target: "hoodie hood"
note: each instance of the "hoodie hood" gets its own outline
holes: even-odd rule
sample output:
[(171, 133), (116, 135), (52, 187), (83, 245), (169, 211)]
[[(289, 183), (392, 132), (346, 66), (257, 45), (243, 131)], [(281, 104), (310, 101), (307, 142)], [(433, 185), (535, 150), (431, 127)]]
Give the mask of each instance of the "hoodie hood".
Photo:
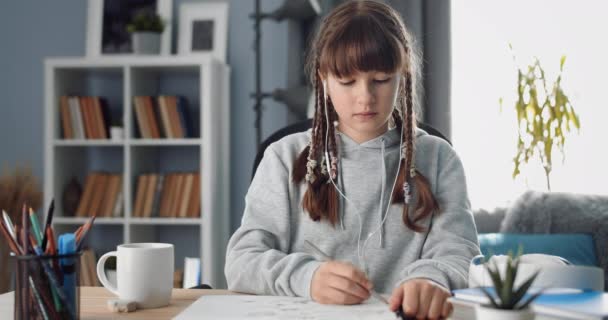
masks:
[[(399, 149), (401, 141), (400, 136), (401, 132), (394, 127), (380, 136), (359, 144), (344, 133), (337, 132), (338, 140), (339, 174), (336, 183), (339, 189), (338, 193), (340, 206), (340, 224), (342, 231), (346, 229), (344, 224), (346, 203), (350, 209), (354, 209), (358, 215), (362, 215), (364, 210), (357, 207), (356, 202), (351, 201), (348, 191), (349, 187), (345, 188), (344, 175), (352, 176), (357, 174), (366, 175), (380, 176), (380, 189), (373, 185), (369, 186), (371, 200), (378, 203), (373, 214), (377, 215), (377, 223), (372, 227), (376, 230), (370, 236), (374, 236), (379, 231), (379, 248), (384, 247), (385, 229), (384, 221), (389, 208), (393, 188), (403, 188), (395, 185), (400, 162), (400, 154)], [(416, 137), (428, 134), (424, 131), (416, 128)], [(369, 236), (361, 240), (366, 241)], [(367, 220), (361, 218), (361, 222)]]
[[(347, 135), (341, 132), (337, 131), (337, 134), (340, 138), (340, 151), (346, 152), (359, 149), (380, 150), (383, 146), (388, 149), (399, 146), (400, 142), (400, 132), (396, 128), (392, 128), (380, 136), (360, 144), (355, 141)], [(415, 130), (416, 137), (428, 134), (424, 130), (417, 128)]]

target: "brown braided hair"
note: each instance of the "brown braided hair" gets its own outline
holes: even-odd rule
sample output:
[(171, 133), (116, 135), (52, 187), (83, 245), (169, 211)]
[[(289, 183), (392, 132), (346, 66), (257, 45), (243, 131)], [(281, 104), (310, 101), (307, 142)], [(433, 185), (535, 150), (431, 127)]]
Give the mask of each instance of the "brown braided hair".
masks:
[[(416, 223), (439, 210), (439, 206), (431, 190), (428, 180), (418, 171), (414, 169), (416, 114), (414, 109), (417, 104), (416, 80), (419, 76), (418, 56), (414, 49), (413, 42), (398, 13), (388, 5), (373, 0), (347, 1), (336, 8), (324, 17), (311, 44), (307, 59), (307, 71), (315, 93), (315, 109), (310, 145), (305, 148), (295, 160), (292, 176), (294, 183), (309, 182), (301, 205), (315, 222), (326, 218), (333, 226), (339, 221), (339, 201), (335, 187), (328, 183), (330, 173), (334, 179), (339, 175), (337, 167), (325, 168), (324, 154), (327, 128), (329, 125), (328, 149), (331, 164), (337, 162), (338, 158), (334, 121), (339, 119), (329, 96), (327, 102), (327, 108), (329, 123), (327, 123), (323, 101), (325, 94), (321, 78), (329, 73), (339, 77), (347, 77), (359, 72), (377, 71), (389, 73), (399, 72), (403, 79), (399, 86), (397, 105), (393, 111), (391, 119), (396, 129), (403, 132), (402, 138), (405, 143), (405, 152), (392, 196), (392, 203), (404, 203), (405, 195), (402, 187), (407, 180), (414, 188), (416, 211), (410, 216), (408, 205), (403, 205), (402, 219), (405, 225), (413, 231), (422, 232), (426, 229)], [(313, 169), (314, 177), (313, 181), (305, 180), (307, 173), (307, 164), (309, 159), (316, 161), (317, 165)]]

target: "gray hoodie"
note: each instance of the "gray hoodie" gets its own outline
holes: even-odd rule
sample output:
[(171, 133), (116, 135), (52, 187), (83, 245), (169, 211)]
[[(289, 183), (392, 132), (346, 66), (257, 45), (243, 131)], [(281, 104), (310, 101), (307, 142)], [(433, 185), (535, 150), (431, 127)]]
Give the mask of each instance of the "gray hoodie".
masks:
[[(344, 134), (338, 132), (339, 166), (338, 186), (350, 201), (346, 201), (340, 196), (340, 223), (333, 227), (326, 221), (314, 222), (302, 208), (301, 203), (307, 184), (293, 184), (291, 176), (294, 161), (307, 144), (311, 131), (290, 135), (271, 145), (267, 148), (246, 196), (246, 205), (241, 225), (232, 236), (228, 244), (225, 271), (229, 290), (264, 295), (278, 295), (310, 297), (310, 285), (314, 272), (323, 262), (303, 244), (306, 239), (335, 260), (349, 262), (365, 271), (378, 292), (390, 293), (394, 287), (409, 279), (424, 278), (432, 280), (449, 289), (463, 288), (467, 286), (469, 261), (479, 252), (476, 230), (468, 198), (464, 172), (460, 159), (448, 143), (421, 130), (416, 131), (415, 166), (428, 179), (441, 212), (418, 223), (430, 228), (430, 232), (416, 233), (406, 227), (402, 220), (402, 204), (391, 204), (384, 224), (380, 226), (388, 205), (398, 165), (400, 139), (397, 130), (391, 129), (381, 136), (366, 142), (359, 144)], [(362, 264), (358, 258), (358, 245), (361, 250), (364, 245)], [(373, 233), (368, 242), (364, 242)]]

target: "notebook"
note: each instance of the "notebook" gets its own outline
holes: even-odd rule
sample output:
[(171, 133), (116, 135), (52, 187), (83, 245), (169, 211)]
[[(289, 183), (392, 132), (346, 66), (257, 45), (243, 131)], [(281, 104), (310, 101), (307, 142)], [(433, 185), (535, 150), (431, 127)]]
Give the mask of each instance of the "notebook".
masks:
[[(571, 319), (608, 320), (608, 293), (596, 291), (585, 291), (576, 289), (558, 288), (550, 288), (532, 303), (532, 309), (536, 315), (540, 315), (546, 318), (554, 317), (561, 319)], [(454, 296), (452, 299), (455, 309), (455, 313), (462, 314), (471, 314), (466, 310), (476, 304), (484, 304), (489, 302), (480, 289), (474, 288), (453, 290)], [(524, 299), (525, 300), (538, 289), (531, 289)], [(493, 289), (488, 290), (494, 295)]]

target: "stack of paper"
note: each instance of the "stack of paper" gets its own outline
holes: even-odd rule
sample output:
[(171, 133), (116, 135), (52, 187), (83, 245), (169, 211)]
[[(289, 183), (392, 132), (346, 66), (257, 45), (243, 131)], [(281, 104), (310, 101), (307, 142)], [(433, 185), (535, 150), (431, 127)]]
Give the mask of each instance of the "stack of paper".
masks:
[(304, 298), (294, 297), (268, 296), (230, 295), (226, 296), (216, 295), (209, 295), (201, 297), (174, 319), (179, 320), (191, 320), (222, 319), (229, 320), (252, 319), (277, 320), (288, 319), (292, 320), (331, 319), (345, 319), (372, 320), (395, 319), (395, 313), (390, 311), (384, 302), (371, 298), (362, 304), (349, 306), (341, 305), (322, 305)]

